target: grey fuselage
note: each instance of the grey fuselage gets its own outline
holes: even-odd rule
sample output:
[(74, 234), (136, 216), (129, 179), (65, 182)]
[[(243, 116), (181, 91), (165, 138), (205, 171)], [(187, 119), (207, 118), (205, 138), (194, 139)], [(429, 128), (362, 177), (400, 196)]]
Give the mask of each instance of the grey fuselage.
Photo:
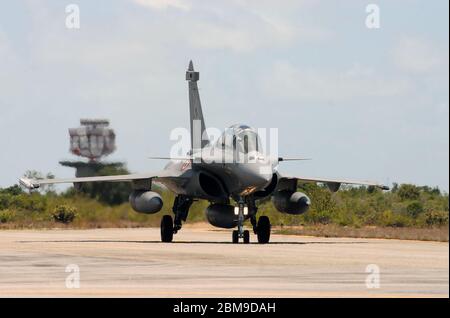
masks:
[(216, 202), (226, 202), (230, 197), (235, 198), (245, 197), (262, 190), (271, 183), (275, 171), (276, 161), (263, 154), (260, 147), (248, 148), (244, 149), (239, 141), (226, 145), (223, 141), (227, 134), (235, 138), (240, 134), (235, 132), (237, 127), (240, 133), (247, 132), (258, 138), (256, 132), (248, 126), (231, 126), (231, 135), (229, 131), (223, 134), (216, 143), (207, 145), (199, 151), (193, 151), (192, 159), (182, 160), (175, 160), (168, 163), (165, 169), (177, 174), (180, 178), (166, 179), (160, 181), (175, 193)]

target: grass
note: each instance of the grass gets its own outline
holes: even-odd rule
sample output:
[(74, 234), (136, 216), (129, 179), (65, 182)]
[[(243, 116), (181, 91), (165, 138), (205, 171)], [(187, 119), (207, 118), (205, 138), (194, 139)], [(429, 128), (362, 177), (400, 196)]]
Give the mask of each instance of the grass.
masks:
[[(135, 213), (129, 207), (127, 203), (114, 208), (102, 206), (96, 202), (92, 202), (89, 209), (85, 208), (82, 212), (77, 212), (77, 217), (70, 223), (66, 223), (56, 222), (51, 214), (21, 211), (13, 213), (9, 211), (4, 218), (4, 222), (0, 222), (0, 229), (84, 229), (107, 228), (134, 228), (159, 227), (161, 217), (165, 214), (172, 214), (168, 211), (162, 212), (151, 215), (146, 215)], [(328, 237), (373, 238), (430, 241), (449, 242), (449, 226), (419, 228), (409, 227), (369, 226), (358, 227), (333, 224), (326, 224), (291, 226), (273, 224), (273, 232), (277, 234)], [(192, 213), (188, 219), (188, 224), (199, 224), (207, 222), (204, 215), (199, 213)], [(198, 202), (199, 209), (204, 203)]]
[[(258, 216), (265, 215), (269, 216), (275, 232), (286, 234), (294, 234), (333, 237), (393, 238), (398, 239), (418, 240), (449, 241), (449, 218), (448, 195), (435, 188), (400, 185), (387, 192), (366, 188), (342, 188), (338, 193), (331, 193), (327, 188), (314, 185), (308, 185), (298, 189), (308, 194), (313, 202), (310, 211), (301, 215), (290, 215), (277, 212), (270, 200), (262, 200), (259, 205)], [(164, 204), (162, 210), (158, 214), (148, 215), (134, 212), (128, 202), (120, 204), (106, 203), (98, 198), (93, 198), (86, 194), (79, 193), (72, 190), (58, 194), (53, 192), (28, 194), (16, 186), (0, 190), (0, 229), (68, 228), (73, 229), (108, 228), (159, 227), (162, 214), (172, 214), (172, 204), (175, 194), (161, 189), (155, 189), (161, 194)], [(191, 207), (188, 219), (189, 224), (207, 222), (204, 213), (209, 203), (205, 201), (196, 201)]]
[(401, 240), (415, 240), (428, 241), (449, 242), (449, 227), (447, 226), (427, 228), (411, 228), (405, 227), (401, 228), (389, 227), (369, 226), (357, 228), (353, 227), (334, 225), (327, 225), (283, 227), (275, 227), (274, 232), (278, 234), (291, 235), (316, 236), (321, 237), (337, 237), (360, 238), (400, 239)]

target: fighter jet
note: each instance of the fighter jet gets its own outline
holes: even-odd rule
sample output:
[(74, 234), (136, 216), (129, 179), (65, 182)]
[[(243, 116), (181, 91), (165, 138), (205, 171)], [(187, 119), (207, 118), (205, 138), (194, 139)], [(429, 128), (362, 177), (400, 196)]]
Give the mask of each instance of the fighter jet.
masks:
[(210, 205), (206, 209), (206, 217), (210, 224), (216, 227), (232, 229), (232, 242), (237, 244), (240, 240), (244, 243), (250, 243), (250, 232), (244, 228), (244, 221), (249, 220), (259, 243), (269, 243), (272, 224), (267, 216), (261, 216), (257, 220), (257, 205), (261, 199), (271, 197), (275, 208), (282, 213), (297, 215), (306, 213), (312, 203), (307, 195), (298, 191), (298, 184), (309, 183), (325, 183), (332, 192), (338, 191), (342, 183), (377, 187), (387, 191), (388, 187), (375, 182), (306, 177), (302, 176), (287, 176), (278, 171), (279, 163), (290, 158), (273, 157), (264, 151), (257, 130), (246, 125), (234, 125), (225, 130), (219, 138), (213, 142), (208, 138), (198, 90), (199, 72), (195, 71), (191, 60), (186, 73), (189, 92), (191, 149), (184, 158), (158, 158), (170, 160), (163, 170), (158, 172), (123, 175), (84, 177), (80, 178), (35, 180), (24, 178), (19, 179), (21, 185), (31, 190), (36, 189), (43, 185), (63, 183), (106, 182), (131, 182), (133, 190), (129, 197), (129, 201), (133, 209), (138, 213), (153, 214), (159, 212), (163, 206), (163, 198), (152, 188), (153, 182), (161, 184), (176, 194), (173, 204), (173, 215), (163, 215), (160, 228), (162, 242), (172, 242), (174, 236), (182, 227), (183, 222), (187, 220), (189, 210), (193, 202), (200, 199), (209, 201)]

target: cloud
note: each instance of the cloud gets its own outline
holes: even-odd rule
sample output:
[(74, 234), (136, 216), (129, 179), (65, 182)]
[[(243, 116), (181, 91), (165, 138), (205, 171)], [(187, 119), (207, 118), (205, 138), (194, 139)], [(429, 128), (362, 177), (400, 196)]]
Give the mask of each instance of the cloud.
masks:
[[(202, 73), (201, 87), (207, 123), (218, 126), (237, 121), (269, 127), (283, 127), (283, 131), (305, 136), (286, 141), (285, 149), (299, 149), (318, 158), (327, 158), (332, 153), (341, 158), (357, 147), (362, 159), (372, 158), (374, 163), (343, 160), (336, 160), (341, 172), (356, 177), (355, 170), (374, 180), (389, 174), (398, 180), (409, 178), (411, 171), (420, 171), (415, 181), (448, 187), (448, 98), (447, 40), (433, 42), (438, 34), (428, 25), (419, 33), (404, 38), (391, 48), (392, 36), (370, 38), (372, 46), (367, 44), (366, 28), (355, 28), (349, 13), (364, 13), (360, 6), (349, 5), (344, 8), (321, 1), (309, 0), (285, 0), (275, 6), (273, 0), (185, 1), (129, 0), (112, 2), (108, 10), (87, 0), (80, 0), (82, 26), (80, 30), (69, 30), (64, 27), (65, 7), (52, 2), (34, 0), (21, 2), (6, 2), (0, 6), (0, 87), (1, 130), (5, 136), (14, 132), (14, 138), (0, 139), (0, 149), (15, 156), (2, 156), (0, 165), (12, 168), (1, 172), (0, 186), (12, 183), (28, 168), (53, 172), (62, 177), (73, 172), (58, 167), (57, 160), (67, 155), (67, 128), (76, 125), (79, 117), (108, 117), (118, 133), (118, 149), (114, 157), (128, 160), (130, 169), (137, 171), (160, 169), (158, 163), (150, 163), (145, 158), (148, 153), (164, 154), (170, 145), (168, 134), (172, 127), (185, 126), (188, 112), (184, 71), (188, 60), (191, 56)], [(335, 173), (324, 160), (325, 166), (317, 165), (317, 174), (323, 175)], [(394, 25), (391, 35), (414, 31)], [(380, 153), (387, 160), (381, 163), (373, 158)], [(28, 153), (42, 154), (30, 161)], [(53, 143), (43, 151), (42, 141)], [(332, 132), (334, 141), (326, 146)], [(316, 129), (320, 123), (327, 129)], [(392, 169), (379, 169), (384, 164)], [(17, 129), (18, 120), (24, 129)], [(33, 133), (39, 125), (39, 133)], [(161, 138), (149, 138), (155, 134)], [(380, 139), (383, 143), (379, 152)]]
[[(291, 14), (300, 8), (300, 4), (309, 3), (305, 1), (287, 1), (276, 10), (273, 10), (273, 3), (266, 1), (251, 1), (237, 0), (226, 2), (220, 2), (208, 1), (202, 2), (175, 0), (130, 0), (134, 3), (148, 8), (152, 10), (162, 10), (172, 7), (190, 12), (183, 15), (177, 15), (176, 19), (164, 20), (170, 24), (163, 28), (174, 37), (183, 42), (187, 42), (192, 48), (216, 50), (228, 50), (239, 53), (252, 52), (260, 48), (279, 47), (288, 47), (296, 43), (299, 39), (307, 41), (322, 41), (328, 38), (331, 33), (315, 26), (304, 25), (300, 21), (288, 18)], [(162, 19), (160, 15), (157, 19)]]
[(173, 8), (185, 11), (189, 11), (191, 9), (191, 5), (188, 1), (184, 0), (133, 0), (133, 2), (144, 7), (152, 9), (161, 10), (165, 10), (169, 8)]
[(260, 48), (279, 46), (289, 46), (294, 35), (291, 30), (278, 27), (261, 20), (250, 23), (241, 20), (230, 23), (216, 24), (205, 22), (193, 22), (193, 32), (186, 37), (190, 45), (195, 48), (208, 49), (226, 49), (240, 53), (253, 51)]
[(0, 116), (0, 122), (7, 117), (7, 112), (12, 100), (18, 98), (22, 92), (21, 87), (24, 80), (20, 77), (26, 76), (25, 70), (27, 62), (25, 63), (19, 59), (10, 40), (5, 32), (0, 27), (0, 87), (2, 88), (2, 92), (0, 95), (0, 108), (2, 111), (2, 116)]
[(286, 61), (278, 61), (269, 69), (263, 77), (262, 86), (262, 90), (279, 98), (284, 98), (297, 100), (299, 99), (311, 101), (343, 101), (358, 98), (384, 97), (405, 94), (410, 88), (410, 83), (406, 80), (399, 78), (391, 78), (380, 74), (373, 68), (357, 64), (342, 70), (314, 69), (297, 67)]
[(5, 33), (0, 29), (0, 54), (4, 54), (6, 51), (9, 45), (8, 44), (8, 40)]
[(6, 67), (11, 60), (12, 59), (14, 59), (13, 49), (9, 38), (7, 34), (0, 28), (0, 58), (4, 63)]
[(392, 54), (395, 65), (402, 70), (415, 73), (427, 73), (432, 72), (446, 66), (448, 67), (448, 50), (443, 49), (426, 40), (415, 37), (405, 37), (400, 40), (393, 50)]

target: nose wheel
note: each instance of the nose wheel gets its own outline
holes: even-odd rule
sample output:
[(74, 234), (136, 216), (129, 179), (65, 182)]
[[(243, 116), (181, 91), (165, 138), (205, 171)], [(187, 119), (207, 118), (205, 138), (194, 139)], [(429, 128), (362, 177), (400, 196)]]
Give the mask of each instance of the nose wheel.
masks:
[(232, 243), (237, 244), (239, 241), (239, 239), (242, 239), (244, 244), (246, 244), (250, 243), (250, 234), (248, 230), (244, 230), (243, 225), (245, 218), (248, 214), (248, 207), (246, 206), (244, 201), (240, 200), (238, 204), (239, 205), (235, 207), (235, 214), (237, 217), (238, 225), (238, 229), (233, 231), (232, 234)]
[(232, 242), (233, 244), (237, 244), (239, 241), (239, 232), (237, 230), (233, 230), (232, 235)]
[[(250, 242), (250, 233), (248, 230), (244, 230), (243, 233), (242, 237), (244, 245), (245, 244), (249, 244)], [(239, 243), (239, 232), (238, 230), (234, 230), (232, 233), (232, 243), (235, 244)]]
[(243, 240), (244, 244), (249, 244), (250, 242), (250, 232), (247, 230), (245, 230), (243, 234)]

